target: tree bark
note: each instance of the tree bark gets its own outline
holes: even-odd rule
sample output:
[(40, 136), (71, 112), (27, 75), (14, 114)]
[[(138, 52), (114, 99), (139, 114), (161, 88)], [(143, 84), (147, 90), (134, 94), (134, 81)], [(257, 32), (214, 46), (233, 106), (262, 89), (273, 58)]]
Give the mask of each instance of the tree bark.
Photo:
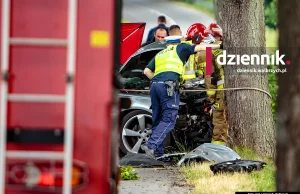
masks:
[(300, 191), (300, 128), (299, 130), (300, 122), (300, 68), (299, 70), (300, 60), (300, 4), (300, 0), (291, 0), (287, 1), (283, 0), (279, 0), (278, 5), (278, 14), (279, 18), (278, 22), (280, 38), (279, 39), (279, 49), (281, 54), (286, 54), (285, 59), (290, 61), (290, 65), (282, 66), (282, 69), (286, 68), (287, 72), (279, 75), (279, 86), (277, 102), (278, 103), (277, 116), (277, 132), (278, 136), (277, 141), (277, 158), (276, 163), (277, 167), (277, 191)]
[[(229, 130), (229, 134), (231, 141), (231, 145), (240, 145), (250, 147), (255, 149), (257, 153), (263, 156), (275, 157), (275, 134), (274, 123), (272, 115), (271, 99), (265, 94), (261, 92), (253, 90), (238, 90), (226, 92), (226, 98), (228, 110)], [(265, 54), (266, 50), (265, 45), (264, 3), (263, 0), (220, 0), (216, 2), (219, 15), (219, 25), (223, 28), (224, 38), (224, 46), (227, 54), (243, 55), (246, 54), (256, 54), (260, 55)], [(251, 69), (262, 70), (268, 67), (265, 65), (225, 65), (225, 84), (227, 88), (250, 87), (260, 88), (268, 92), (268, 77), (267, 73), (252, 73), (238, 72), (238, 69), (243, 69), (251, 71)]]

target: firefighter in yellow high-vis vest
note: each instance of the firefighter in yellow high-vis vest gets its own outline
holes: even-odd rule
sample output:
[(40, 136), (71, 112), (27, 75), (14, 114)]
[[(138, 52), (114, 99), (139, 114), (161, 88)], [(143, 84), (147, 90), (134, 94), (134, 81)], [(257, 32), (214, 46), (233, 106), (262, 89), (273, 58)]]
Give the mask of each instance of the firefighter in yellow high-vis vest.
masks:
[[(227, 141), (228, 135), (228, 125), (225, 118), (225, 109), (224, 100), (225, 96), (223, 90), (217, 91), (208, 90), (207, 95), (209, 96), (209, 100), (213, 103), (213, 117), (212, 119), (214, 128), (213, 131), (213, 136), (212, 143), (221, 144), (225, 145)], [(213, 72), (214, 76), (209, 75), (205, 75), (206, 89), (223, 89), (225, 85), (224, 84), (224, 66), (217, 63), (217, 56), (224, 51), (221, 49), (217, 49), (212, 51), (213, 56), (213, 62), (212, 60), (213, 68)], [(216, 44), (221, 44), (223, 35), (221, 27), (217, 23), (213, 23), (209, 25), (206, 31), (207, 34), (212, 34), (217, 41)], [(199, 57), (201, 63), (204, 59)]]

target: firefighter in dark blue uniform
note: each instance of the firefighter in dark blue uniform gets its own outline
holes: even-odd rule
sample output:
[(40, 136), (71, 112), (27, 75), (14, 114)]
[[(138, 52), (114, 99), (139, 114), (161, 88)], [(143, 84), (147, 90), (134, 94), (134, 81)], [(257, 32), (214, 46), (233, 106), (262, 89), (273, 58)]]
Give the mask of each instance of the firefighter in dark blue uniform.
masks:
[(151, 81), (150, 93), (152, 106), (152, 117), (153, 121), (152, 130), (152, 134), (147, 143), (141, 147), (146, 153), (148, 155), (154, 158), (164, 155), (164, 148), (163, 143), (166, 136), (174, 127), (176, 123), (176, 119), (178, 114), (180, 98), (178, 89), (180, 76), (183, 74), (184, 66), (190, 55), (194, 54), (201, 50), (205, 50), (207, 46), (214, 48), (212, 49), (220, 48), (220, 45), (206, 44), (192, 45), (181, 43), (180, 44), (182, 36), (170, 36), (165, 38), (167, 46), (167, 48), (159, 52), (150, 62), (143, 72)]

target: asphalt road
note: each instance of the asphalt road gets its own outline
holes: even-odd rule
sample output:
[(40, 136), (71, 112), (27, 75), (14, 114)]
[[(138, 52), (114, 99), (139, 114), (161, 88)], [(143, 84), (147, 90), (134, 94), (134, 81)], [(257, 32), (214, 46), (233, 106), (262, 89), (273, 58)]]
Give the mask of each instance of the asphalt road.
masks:
[(133, 180), (121, 181), (119, 188), (119, 194), (188, 194), (193, 192), (193, 188), (187, 185), (184, 179), (178, 172), (176, 169), (165, 169), (159, 168), (161, 169), (149, 168), (137, 168), (136, 170), (140, 179), (138, 180)]
[(191, 24), (199, 22), (207, 26), (209, 24), (214, 21), (214, 20), (207, 15), (197, 10), (185, 7), (181, 7), (171, 2), (164, 0), (124, 0), (123, 3), (123, 13), (122, 11), (123, 18), (130, 22), (146, 22), (146, 27), (143, 40), (144, 42), (149, 30), (149, 29), (157, 25), (157, 17), (160, 15), (165, 15), (167, 19), (167, 26), (174, 24), (176, 24), (180, 26), (184, 35), (185, 35), (188, 28)]

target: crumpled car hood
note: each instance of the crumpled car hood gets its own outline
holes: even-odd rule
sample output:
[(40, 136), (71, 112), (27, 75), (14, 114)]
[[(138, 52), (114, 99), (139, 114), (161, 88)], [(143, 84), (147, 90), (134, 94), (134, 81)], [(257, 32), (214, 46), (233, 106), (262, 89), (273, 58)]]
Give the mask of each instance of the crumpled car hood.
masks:
[(181, 158), (179, 162), (176, 164), (179, 166), (188, 161), (194, 159), (200, 159), (206, 161), (214, 162), (218, 163), (221, 162), (234, 160), (241, 159), (241, 158), (238, 154), (228, 147), (227, 147), (223, 145), (208, 143), (204, 143), (185, 155), (185, 156)]
[(241, 158), (238, 154), (231, 149), (225, 146), (216, 144), (209, 143), (205, 143), (188, 153), (183, 153), (165, 154), (164, 156), (154, 159), (151, 158), (145, 154), (141, 154), (129, 153), (121, 159), (119, 164), (122, 166), (123, 165), (140, 166), (165, 166), (164, 159), (168, 158), (172, 160), (175, 158), (181, 158), (177, 164), (179, 166), (190, 161), (198, 160), (202, 161), (206, 161), (219, 163), (223, 162), (236, 160), (240, 160)]

